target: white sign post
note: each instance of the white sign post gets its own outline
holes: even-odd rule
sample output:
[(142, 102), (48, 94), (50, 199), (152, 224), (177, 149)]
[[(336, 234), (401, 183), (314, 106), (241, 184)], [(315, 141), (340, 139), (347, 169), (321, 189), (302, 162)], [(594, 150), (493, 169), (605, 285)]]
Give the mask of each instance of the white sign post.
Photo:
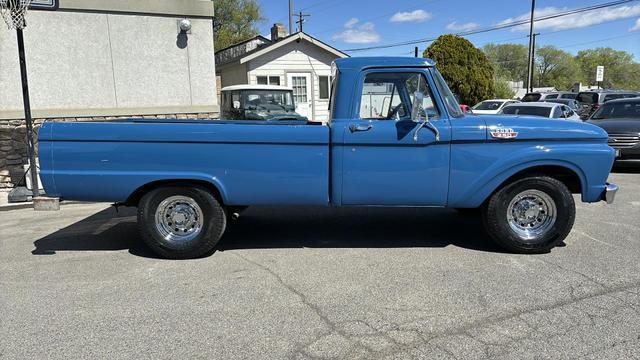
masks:
[(598, 82), (598, 86), (600, 89), (600, 84), (604, 79), (604, 66), (597, 66), (596, 73), (596, 81)]

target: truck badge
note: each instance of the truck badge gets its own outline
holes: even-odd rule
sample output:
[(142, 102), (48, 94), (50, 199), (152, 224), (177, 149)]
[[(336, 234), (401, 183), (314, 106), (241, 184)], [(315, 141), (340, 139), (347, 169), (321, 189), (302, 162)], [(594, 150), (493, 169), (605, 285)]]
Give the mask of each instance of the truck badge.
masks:
[(519, 133), (510, 128), (494, 128), (490, 130), (490, 133), (493, 138), (500, 139), (512, 139), (517, 138), (518, 134)]

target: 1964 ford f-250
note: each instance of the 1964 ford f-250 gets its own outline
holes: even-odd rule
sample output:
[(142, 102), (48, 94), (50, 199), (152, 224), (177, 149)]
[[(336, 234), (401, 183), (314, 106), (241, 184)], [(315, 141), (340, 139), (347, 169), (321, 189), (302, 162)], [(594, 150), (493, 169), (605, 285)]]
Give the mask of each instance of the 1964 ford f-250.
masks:
[(384, 206), (480, 208), (489, 235), (504, 248), (521, 253), (540, 253), (553, 248), (569, 234), (575, 219), (574, 193), (580, 194), (583, 202), (613, 201), (617, 186), (606, 182), (614, 160), (614, 150), (607, 145), (607, 134), (597, 126), (569, 121), (507, 116), (465, 116), (431, 60), (406, 58), (354, 58), (337, 60), (334, 67), (330, 119), (326, 124), (303, 121), (250, 121), (136, 120), (77, 123), (46, 122), (39, 133), (41, 174), (47, 194), (70, 200), (105, 201), (137, 206), (142, 239), (159, 255), (170, 258), (194, 258), (210, 253), (225, 231), (228, 214), (250, 205)]

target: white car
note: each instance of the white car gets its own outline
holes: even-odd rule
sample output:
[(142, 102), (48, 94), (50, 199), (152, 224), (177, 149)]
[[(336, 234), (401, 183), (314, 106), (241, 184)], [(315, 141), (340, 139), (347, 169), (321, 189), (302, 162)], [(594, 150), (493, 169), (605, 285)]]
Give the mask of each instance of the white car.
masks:
[(479, 103), (475, 105), (472, 109), (474, 114), (481, 114), (479, 115), (488, 114), (497, 114), (504, 106), (521, 102), (517, 100), (507, 99), (489, 99), (491, 100), (486, 100)]
[(513, 104), (503, 107), (499, 114), (530, 116), (541, 117), (555, 119), (563, 119), (581, 121), (580, 117), (569, 107), (563, 104), (546, 102), (523, 102), (521, 103)]

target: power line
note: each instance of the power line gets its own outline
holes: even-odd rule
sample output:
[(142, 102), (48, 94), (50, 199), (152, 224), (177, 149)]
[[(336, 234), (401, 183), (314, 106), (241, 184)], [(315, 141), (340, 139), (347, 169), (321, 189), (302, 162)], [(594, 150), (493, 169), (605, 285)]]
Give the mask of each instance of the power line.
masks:
[[(576, 9), (557, 13), (545, 16), (535, 18), (534, 22), (542, 21), (575, 14), (585, 12), (591, 11), (637, 1), (639, 0), (620, 0)], [(489, 27), (457, 33), (454, 35), (465, 36), (494, 31), (519, 26), (529, 24), (531, 20), (527, 19), (525, 20), (513, 21)], [(354, 52), (378, 49), (383, 49), (416, 44), (435, 41), (437, 37), (433, 38), (425, 38), (389, 44), (360, 48), (341, 50), (347, 52)]]

